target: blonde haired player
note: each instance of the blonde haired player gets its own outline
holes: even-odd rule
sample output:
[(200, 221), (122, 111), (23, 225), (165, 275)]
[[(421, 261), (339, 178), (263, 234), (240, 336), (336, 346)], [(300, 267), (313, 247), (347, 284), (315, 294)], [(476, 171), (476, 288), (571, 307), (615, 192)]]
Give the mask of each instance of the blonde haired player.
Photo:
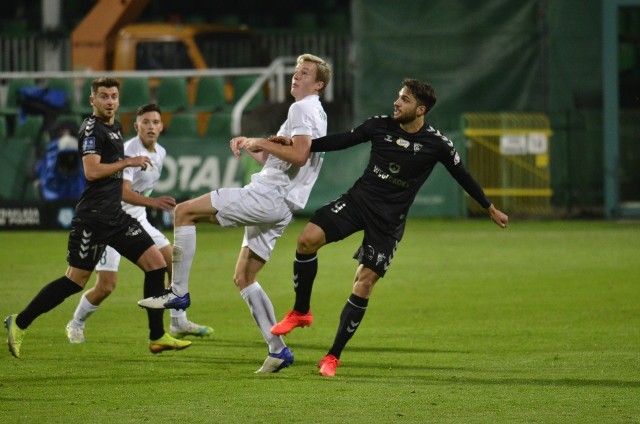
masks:
[(269, 259), (276, 242), (292, 219), (292, 213), (304, 207), (321, 168), (322, 153), (310, 153), (311, 139), (327, 135), (327, 118), (319, 98), (330, 81), (331, 69), (323, 59), (309, 54), (298, 56), (296, 68), (292, 78), (290, 91), (295, 100), (289, 109), (287, 118), (277, 134), (293, 139), (293, 147), (273, 143), (263, 138), (235, 137), (230, 142), (231, 149), (238, 158), (242, 148), (264, 166), (260, 172), (252, 175), (251, 183), (241, 188), (221, 188), (199, 197), (177, 205), (175, 213), (174, 240), (174, 270), (171, 288), (164, 295), (140, 300), (139, 305), (149, 308), (183, 308), (189, 305), (188, 281), (196, 246), (196, 223), (209, 222), (225, 227), (245, 226), (245, 235), (235, 269), (234, 281), (251, 312), (252, 316), (268, 346), (269, 353), (258, 373), (268, 373), (277, 372), (293, 363), (293, 355), (280, 336), (271, 335), (270, 329), (276, 322), (272, 303), (264, 290), (256, 280), (257, 274)]

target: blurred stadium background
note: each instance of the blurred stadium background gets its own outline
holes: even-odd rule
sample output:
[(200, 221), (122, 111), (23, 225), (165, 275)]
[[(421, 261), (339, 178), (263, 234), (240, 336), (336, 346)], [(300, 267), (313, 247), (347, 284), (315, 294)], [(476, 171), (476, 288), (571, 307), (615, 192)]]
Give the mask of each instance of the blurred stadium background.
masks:
[[(29, 0), (1, 2), (0, 16), (0, 228), (54, 228), (67, 226), (73, 199), (48, 197), (43, 193), (44, 177), (36, 172), (36, 167), (59, 136), (60, 123), (77, 126), (88, 112), (87, 82), (96, 76), (110, 74), (123, 80), (120, 117), (127, 135), (131, 135), (132, 107), (154, 100), (165, 110), (166, 131), (160, 141), (170, 154), (157, 192), (184, 198), (223, 186), (242, 184), (252, 165), (234, 160), (225, 143), (232, 134), (260, 135), (274, 133), (285, 116), (290, 101), (286, 92), (292, 58), (306, 51), (330, 59), (336, 77), (325, 101), (331, 132), (347, 130), (372, 115), (390, 113), (403, 77), (423, 79), (435, 86), (440, 100), (427, 120), (453, 140), (469, 167), (497, 206), (514, 216), (541, 218), (620, 218), (640, 215), (640, 0), (549, 1), (545, 0), (488, 0), (483, 2), (344, 0), (303, 3), (286, 0), (271, 3), (245, 0), (226, 2), (135, 0), (121, 1)], [(136, 36), (133, 29), (123, 32), (129, 24), (158, 23), (178, 28), (210, 24), (226, 25), (217, 36), (195, 37), (206, 66), (199, 65), (182, 41), (154, 40), (131, 51), (134, 65), (118, 64), (124, 49), (117, 41)], [(415, 216), (462, 217), (483, 214), (440, 166), (419, 195), (412, 211)], [(365, 146), (340, 154), (329, 154), (305, 214), (343, 192), (361, 173), (369, 150)], [(40, 96), (62, 90), (68, 100), (59, 106)], [(96, 49), (100, 60), (88, 61)], [(102, 7), (99, 19), (90, 16)]]

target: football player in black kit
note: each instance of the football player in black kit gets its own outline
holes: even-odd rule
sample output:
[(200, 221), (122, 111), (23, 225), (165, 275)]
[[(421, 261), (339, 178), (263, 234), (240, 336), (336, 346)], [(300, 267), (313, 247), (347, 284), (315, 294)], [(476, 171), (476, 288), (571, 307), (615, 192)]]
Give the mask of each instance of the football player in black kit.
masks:
[[(120, 123), (114, 119), (119, 105), (119, 82), (111, 78), (98, 78), (92, 82), (90, 101), (94, 113), (84, 121), (79, 132), (79, 146), (86, 181), (86, 186), (76, 207), (68, 242), (67, 267), (65, 275), (45, 285), (22, 312), (8, 316), (5, 320), (8, 336), (7, 340), (10, 352), (18, 359), (21, 354), (21, 346), (26, 329), (36, 318), (58, 306), (68, 297), (83, 290), (107, 244), (145, 271), (144, 297), (160, 295), (164, 292), (164, 280), (166, 265), (162, 255), (151, 238), (143, 229), (138, 221), (123, 211), (121, 206), (122, 194), (122, 171), (127, 167), (140, 167), (144, 169), (152, 164), (148, 156), (125, 157)], [(179, 350), (188, 347), (191, 342), (174, 339), (165, 333), (163, 323), (163, 310), (147, 310), (149, 325), (150, 350), (155, 354), (165, 350)]]
[[(282, 321), (272, 327), (271, 333), (282, 336), (297, 327), (311, 326), (310, 297), (318, 265), (316, 252), (326, 244), (341, 240), (358, 231), (365, 231), (362, 244), (354, 256), (359, 262), (351, 295), (343, 308), (333, 345), (319, 364), (321, 375), (334, 377), (342, 351), (359, 326), (364, 314), (375, 283), (385, 275), (404, 232), (408, 212), (419, 190), (439, 161), (467, 193), (486, 209), (491, 219), (502, 228), (507, 228), (508, 216), (496, 208), (485, 196), (483, 190), (463, 166), (452, 142), (437, 130), (425, 123), (424, 117), (436, 102), (435, 92), (429, 84), (413, 79), (406, 79), (394, 104), (394, 116), (374, 116), (349, 132), (327, 136), (313, 141), (311, 151), (336, 151), (370, 141), (371, 147), (369, 162), (363, 174), (345, 194), (316, 211), (298, 239), (294, 269), (295, 304)], [(274, 142), (286, 144), (288, 140), (273, 138)]]

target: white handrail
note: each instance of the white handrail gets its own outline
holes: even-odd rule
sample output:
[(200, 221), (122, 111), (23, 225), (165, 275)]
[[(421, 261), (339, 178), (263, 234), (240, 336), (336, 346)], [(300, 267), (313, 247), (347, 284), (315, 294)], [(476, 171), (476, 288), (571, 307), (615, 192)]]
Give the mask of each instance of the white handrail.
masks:
[(269, 78), (272, 81), (276, 75), (280, 76), (275, 78), (275, 89), (276, 97), (280, 103), (284, 101), (284, 76), (285, 64), (289, 62), (295, 63), (296, 57), (281, 57), (274, 60), (266, 70), (261, 73), (261, 74), (237, 102), (232, 109), (231, 132), (233, 136), (239, 136), (241, 133), (241, 123), (243, 111)]
[[(281, 103), (285, 102), (285, 87), (287, 87), (285, 80), (285, 75), (294, 73), (297, 57), (279, 57), (274, 60), (261, 74), (237, 102), (232, 109), (231, 130), (231, 135), (236, 136), (241, 135), (241, 127), (242, 115), (246, 107), (266, 82), (269, 80), (270, 92), (271, 99)], [(324, 98), (329, 102), (333, 102), (333, 85), (329, 84), (324, 94)], [(275, 87), (275, 96), (273, 89)]]
[(38, 79), (59, 78), (81, 78), (85, 79), (90, 78), (106, 77), (117, 78), (127, 78), (146, 77), (151, 78), (174, 77), (195, 77), (218, 76), (251, 75), (263, 72), (269, 68), (261, 67), (256, 67), (252, 68), (233, 68), (213, 69), (191, 70), (159, 70), (137, 71), (93, 71), (89, 70), (83, 71), (50, 71), (28, 72), (0, 72), (0, 79), (7, 79), (30, 78)]
[[(240, 68), (208, 69), (202, 70), (160, 70), (138, 71), (77, 71), (13, 72), (0, 72), (0, 80), (5, 79), (31, 78), (35, 79), (68, 78), (84, 79), (101, 77), (122, 78), (135, 78), (190, 77), (223, 76), (254, 75), (260, 75), (232, 108), (231, 132), (234, 136), (241, 135), (241, 127), (242, 115), (246, 107), (256, 94), (268, 80), (270, 91), (270, 100), (281, 103), (285, 102), (288, 84), (285, 76), (293, 74), (297, 57), (277, 57), (268, 67)], [(333, 101), (333, 85), (329, 84), (323, 95), (328, 102)]]

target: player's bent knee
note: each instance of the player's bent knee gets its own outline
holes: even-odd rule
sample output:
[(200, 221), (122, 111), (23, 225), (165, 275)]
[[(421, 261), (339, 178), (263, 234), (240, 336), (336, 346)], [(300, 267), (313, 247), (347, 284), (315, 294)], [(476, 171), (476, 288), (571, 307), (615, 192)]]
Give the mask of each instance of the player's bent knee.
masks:
[(233, 280), (234, 284), (237, 288), (241, 290), (248, 286), (247, 285), (246, 279), (238, 275), (234, 275)]
[(106, 297), (110, 295), (114, 291), (117, 284), (117, 273), (110, 271), (99, 271), (97, 274), (97, 280), (93, 291), (99, 292), (101, 297)]
[(100, 286), (96, 285), (94, 288), (94, 290), (99, 297), (101, 298), (105, 298), (112, 294), (115, 288), (115, 285), (104, 285)]
[(155, 245), (148, 248), (142, 255), (138, 260), (136, 264), (145, 272), (152, 271), (163, 268), (167, 266), (163, 256)]
[(185, 202), (184, 202), (177, 205), (176, 206), (174, 210), (174, 224), (177, 226), (184, 225), (185, 221), (189, 220), (188, 219), (189, 205)]
[(308, 254), (315, 253), (324, 243), (323, 239), (314, 234), (307, 234), (307, 232), (304, 232), (298, 237), (297, 250), (299, 253)]

